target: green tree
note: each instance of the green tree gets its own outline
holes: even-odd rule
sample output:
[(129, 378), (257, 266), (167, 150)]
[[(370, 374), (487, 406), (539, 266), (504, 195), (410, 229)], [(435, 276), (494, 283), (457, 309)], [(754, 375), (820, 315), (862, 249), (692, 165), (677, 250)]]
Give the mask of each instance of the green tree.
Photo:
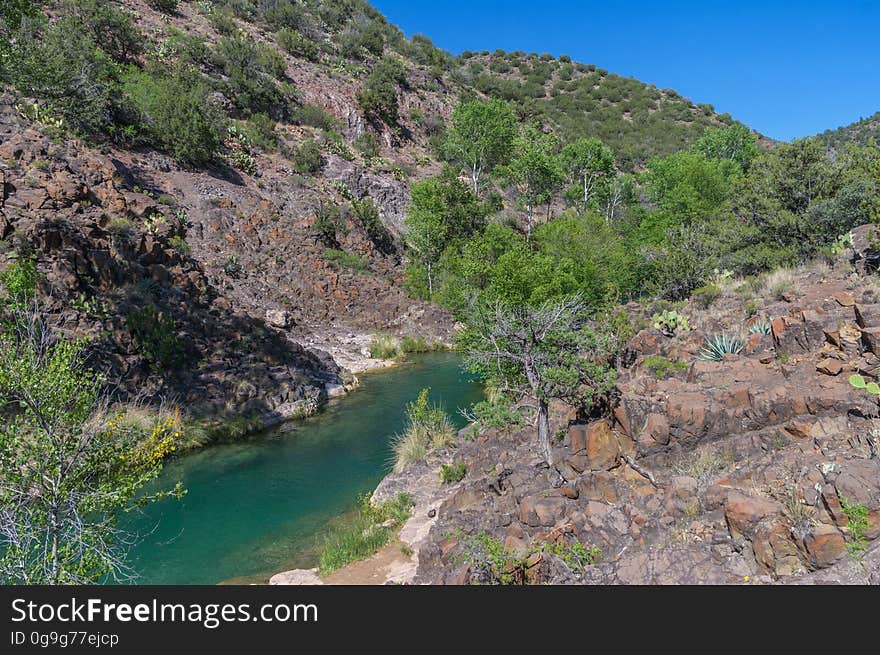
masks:
[(527, 239), (531, 238), (534, 221), (534, 209), (536, 205), (551, 201), (553, 192), (558, 189), (562, 181), (562, 171), (555, 153), (558, 143), (555, 135), (543, 133), (531, 126), (526, 126), (514, 141), (513, 154), (510, 164), (503, 168), (502, 175), (506, 182), (515, 188), (520, 204), (526, 209), (527, 227)]
[(662, 214), (662, 219), (669, 225), (698, 223), (715, 216), (725, 208), (731, 196), (732, 182), (739, 173), (739, 167), (731, 161), (711, 159), (702, 154), (683, 151), (662, 159), (657, 158), (650, 161), (643, 179), (648, 196)]
[(120, 512), (182, 490), (142, 495), (140, 490), (160, 473), (163, 461), (175, 450), (179, 436), (172, 419), (157, 422), (147, 434), (128, 426), (110, 411), (100, 389), (100, 379), (85, 366), (83, 344), (58, 337), (35, 311), (17, 311), (12, 328), (0, 337), (0, 398), (10, 410), (0, 434), (0, 560), (0, 584), (70, 584), (98, 582), (103, 576), (125, 577), (124, 550), (132, 536), (121, 533), (116, 522)]
[(429, 297), (434, 295), (434, 267), (445, 249), (457, 241), (468, 237), (482, 228), (485, 218), (485, 209), (465, 184), (450, 176), (440, 176), (413, 184), (411, 191), (411, 203), (405, 221), (407, 229), (406, 242), (412, 256), (426, 271)]
[(550, 443), (549, 404), (554, 399), (562, 400), (581, 410), (587, 409), (602, 396), (610, 392), (615, 382), (615, 372), (603, 363), (609, 343), (600, 331), (593, 328), (587, 319), (589, 308), (578, 295), (546, 302), (538, 306), (509, 305), (499, 302), (484, 305), (477, 303), (472, 306), (465, 329), (460, 337), (469, 370), (481, 375), (495, 388), (515, 399), (524, 398), (531, 399), (537, 416), (538, 438), (538, 451), (550, 467), (554, 465)]
[(481, 177), (491, 173), (496, 166), (506, 164), (511, 156), (516, 135), (516, 117), (508, 104), (498, 99), (485, 102), (474, 101), (458, 103), (453, 112), (450, 126), (443, 149), (447, 157), (457, 164), (468, 173), (472, 181), (474, 195), (479, 195)]
[(756, 137), (748, 127), (740, 123), (736, 123), (728, 127), (720, 128), (708, 128), (700, 138), (694, 143), (692, 150), (702, 154), (709, 158), (735, 161), (743, 171), (747, 171), (752, 161), (760, 152)]
[(605, 182), (614, 173), (614, 154), (601, 140), (594, 138), (579, 138), (578, 140), (565, 146), (561, 153), (561, 162), (565, 172), (573, 186), (570, 195), (578, 198), (584, 212), (590, 207), (590, 199), (597, 186)]

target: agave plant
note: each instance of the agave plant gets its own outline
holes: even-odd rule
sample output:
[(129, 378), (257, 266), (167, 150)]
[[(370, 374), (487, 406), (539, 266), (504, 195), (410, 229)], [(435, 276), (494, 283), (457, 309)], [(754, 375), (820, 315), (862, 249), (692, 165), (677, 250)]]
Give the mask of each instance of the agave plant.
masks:
[(849, 384), (856, 389), (863, 389), (868, 393), (876, 396), (880, 396), (880, 385), (876, 382), (867, 382), (863, 376), (858, 374), (855, 374), (849, 377)]
[(706, 345), (699, 355), (699, 359), (710, 361), (722, 361), (725, 354), (739, 354), (744, 348), (744, 342), (737, 337), (732, 337), (724, 333), (725, 334), (716, 335), (711, 338), (706, 337)]
[(749, 334), (756, 334), (767, 335), (771, 333), (771, 324), (767, 321), (760, 321), (753, 324), (749, 327)]

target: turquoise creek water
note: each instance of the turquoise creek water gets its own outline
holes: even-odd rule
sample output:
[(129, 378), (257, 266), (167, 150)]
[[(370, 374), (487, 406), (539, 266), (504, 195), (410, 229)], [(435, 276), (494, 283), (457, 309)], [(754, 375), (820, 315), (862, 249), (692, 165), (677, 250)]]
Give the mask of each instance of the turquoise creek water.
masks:
[(391, 436), (403, 429), (406, 403), (413, 401), (423, 387), (431, 387), (431, 400), (442, 403), (459, 428), (465, 424), (457, 410), (481, 399), (481, 387), (462, 370), (459, 356), (445, 353), (419, 356), (396, 368), (361, 375), (361, 388), (348, 396), (330, 403), (321, 414), (308, 420), (289, 423), (267, 433), (239, 443), (213, 446), (167, 465), (158, 483), (164, 489), (180, 481), (188, 491), (182, 500), (164, 500), (125, 518), (126, 527), (137, 531), (143, 540), (129, 555), (129, 562), (138, 575), (137, 584), (213, 584), (223, 582), (261, 582), (277, 571), (316, 565), (316, 546), (329, 523), (356, 507), (359, 495), (371, 492), (389, 469)]

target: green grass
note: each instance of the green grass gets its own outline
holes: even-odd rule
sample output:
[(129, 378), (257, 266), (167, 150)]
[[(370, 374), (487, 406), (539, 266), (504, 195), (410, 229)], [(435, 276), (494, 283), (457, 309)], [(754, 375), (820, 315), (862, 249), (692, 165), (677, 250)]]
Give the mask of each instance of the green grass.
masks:
[(401, 346), (395, 338), (390, 335), (377, 335), (371, 342), (369, 348), (371, 358), (387, 360), (396, 359), (402, 355), (402, 351)]
[(439, 342), (429, 343), (422, 337), (404, 336), (400, 344), (400, 348), (403, 353), (421, 353), (445, 351), (449, 349), (445, 344)]
[(394, 454), (394, 471), (399, 472), (415, 464), (422, 462), (432, 450), (454, 446), (456, 433), (452, 424), (441, 405), (428, 403), (428, 389), (422, 389), (416, 401), (407, 404), (407, 420), (405, 432), (392, 437), (392, 450)]
[(318, 574), (325, 576), (352, 562), (368, 558), (388, 543), (395, 532), (409, 517), (414, 501), (409, 494), (399, 494), (395, 499), (377, 506), (372, 504), (367, 495), (362, 499), (361, 506), (353, 520), (331, 530), (324, 538), (318, 565)]

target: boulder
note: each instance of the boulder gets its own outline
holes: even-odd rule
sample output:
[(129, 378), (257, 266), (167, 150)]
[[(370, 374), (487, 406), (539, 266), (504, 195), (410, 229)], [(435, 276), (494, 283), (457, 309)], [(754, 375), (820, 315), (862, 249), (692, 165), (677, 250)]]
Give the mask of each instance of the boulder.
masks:
[(281, 329), (288, 329), (294, 323), (291, 315), (288, 311), (271, 309), (266, 311), (265, 316), (266, 323), (271, 326)]
[(810, 532), (806, 534), (803, 540), (804, 548), (807, 554), (808, 565), (814, 570), (828, 567), (841, 558), (845, 552), (845, 540), (842, 534), (836, 527), (825, 524), (819, 524), (812, 527)]
[(731, 491), (727, 496), (724, 508), (725, 518), (732, 536), (735, 538), (740, 536), (750, 538), (755, 535), (757, 526), (765, 519), (781, 513), (782, 508), (780, 504), (767, 498), (758, 498), (746, 495), (738, 491)]
[(545, 496), (541, 495), (525, 496), (521, 501), (519, 509), (520, 519), (523, 523), (532, 527), (547, 527), (554, 526), (560, 519), (564, 517), (568, 499), (560, 495)]
[(833, 376), (839, 375), (843, 369), (843, 365), (839, 360), (832, 358), (825, 358), (816, 367), (817, 371), (826, 375)]

